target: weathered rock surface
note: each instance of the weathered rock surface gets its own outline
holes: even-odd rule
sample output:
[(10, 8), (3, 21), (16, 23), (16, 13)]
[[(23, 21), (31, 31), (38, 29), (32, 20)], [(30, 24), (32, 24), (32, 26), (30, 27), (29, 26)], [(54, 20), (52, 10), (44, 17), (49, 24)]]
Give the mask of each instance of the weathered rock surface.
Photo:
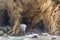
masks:
[[(11, 26), (11, 28), (9, 27), (4, 27), (0, 28), (0, 30), (3, 30), (3, 32), (8, 33), (9, 30), (10, 32), (11, 30), (12, 34), (18, 35), (19, 34), (23, 34), (22, 31), (22, 27), (19, 27), (21, 23), (23, 23), (27, 25), (26, 32), (30, 32), (39, 33), (43, 31), (44, 32), (48, 32), (48, 33), (57, 35), (60, 34), (60, 13), (59, 15), (60, 11), (60, 0), (55, 1), (57, 0), (10, 0), (12, 1), (8, 0), (0, 0), (0, 20), (1, 18), (0, 22), (0, 26), (4, 26), (8, 25), (13, 26), (13, 30)], [(23, 31), (25, 32), (25, 28)], [(38, 25), (39, 23), (39, 27)]]

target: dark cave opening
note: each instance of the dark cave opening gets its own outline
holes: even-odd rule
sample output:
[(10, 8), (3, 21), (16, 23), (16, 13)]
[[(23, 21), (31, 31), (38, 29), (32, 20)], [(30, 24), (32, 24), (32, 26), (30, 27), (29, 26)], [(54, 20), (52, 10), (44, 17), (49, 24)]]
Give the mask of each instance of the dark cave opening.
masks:
[[(33, 29), (37, 29), (41, 31), (42, 32), (44, 32), (44, 28), (45, 30), (44, 25), (44, 24), (43, 20), (40, 20), (40, 22), (36, 24), (31, 28)], [(22, 23), (28, 25), (32, 23), (27, 21), (28, 19), (27, 18), (23, 18), (22, 21)], [(25, 29), (28, 30), (30, 29)], [(27, 28), (29, 28), (28, 26)]]
[(1, 18), (0, 22), (0, 26), (4, 26), (9, 25), (9, 17), (7, 11), (7, 10), (2, 11), (4, 10), (0, 11), (0, 20)]
[(43, 33), (44, 31), (44, 23), (42, 19), (38, 24), (38, 26)]
[(34, 28), (38, 28), (38, 30), (40, 30), (42, 32), (46, 31), (44, 30), (45, 28), (44, 29), (44, 24), (43, 20), (39, 20), (41, 21), (35, 25), (34, 24), (33, 30)]

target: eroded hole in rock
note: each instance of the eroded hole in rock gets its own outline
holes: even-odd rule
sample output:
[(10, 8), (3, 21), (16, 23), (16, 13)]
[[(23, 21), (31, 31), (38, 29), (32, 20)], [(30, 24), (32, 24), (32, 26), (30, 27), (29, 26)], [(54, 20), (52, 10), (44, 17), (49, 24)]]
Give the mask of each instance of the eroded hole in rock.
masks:
[[(10, 24), (9, 24), (9, 16), (7, 12), (7, 10), (4, 9), (0, 9), (0, 36), (1, 36), (1, 34), (3, 35), (6, 33), (7, 34), (11, 30), (11, 27), (9, 26)], [(3, 32), (1, 33), (1, 32)]]
[(41, 30), (39, 31), (44, 32), (44, 24), (43, 20), (40, 20), (40, 22), (36, 24), (33, 28), (38, 28), (38, 30)]
[[(44, 23), (42, 19), (41, 21), (32, 27), (31, 26), (32, 32), (37, 33), (36, 32), (38, 33), (43, 32), (44, 32)], [(32, 25), (31, 22), (27, 22), (28, 19), (27, 18), (23, 18), (23, 19), (22, 23), (27, 25), (30, 24)], [(29, 30), (30, 33), (31, 31), (29, 29), (29, 28), (27, 29), (26, 28), (26, 32), (28, 32), (27, 30), (28, 30)]]
[(39, 24), (40, 25), (38, 25), (42, 32), (44, 32), (44, 24), (42, 19)]
[[(0, 10), (0, 26), (6, 26), (6, 25), (9, 25), (9, 16), (8, 16), (7, 10), (4, 10), (4, 11), (3, 10)], [(3, 11), (3, 12), (2, 11)]]

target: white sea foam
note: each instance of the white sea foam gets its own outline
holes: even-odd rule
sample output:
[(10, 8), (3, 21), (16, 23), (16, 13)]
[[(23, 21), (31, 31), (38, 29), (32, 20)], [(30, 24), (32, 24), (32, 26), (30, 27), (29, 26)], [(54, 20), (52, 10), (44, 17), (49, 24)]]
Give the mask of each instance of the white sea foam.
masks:
[(26, 35), (24, 36), (30, 38), (31, 38), (35, 36), (39, 37), (39, 34), (33, 33), (32, 34)]
[(27, 26), (26, 24), (21, 24), (20, 26), (22, 31), (25, 32), (25, 30)]
[(50, 34), (46, 33), (42, 33), (42, 36), (50, 36)]

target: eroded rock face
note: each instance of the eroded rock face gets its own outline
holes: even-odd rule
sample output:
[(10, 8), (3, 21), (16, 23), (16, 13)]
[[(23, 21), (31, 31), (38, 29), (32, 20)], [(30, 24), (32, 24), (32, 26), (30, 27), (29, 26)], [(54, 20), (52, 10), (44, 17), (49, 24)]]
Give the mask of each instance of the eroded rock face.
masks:
[[(2, 10), (7, 10), (7, 13), (8, 14), (10, 19), (9, 19), (10, 24), (12, 24), (13, 27), (13, 34), (18, 34), (20, 32), (21, 33), (21, 29), (19, 28), (21, 22), (27, 24), (28, 26), (27, 26), (29, 29), (28, 31), (33, 28), (32, 28), (36, 23), (38, 23), (42, 18), (41, 18), (41, 14), (43, 12), (42, 7), (43, 7), (42, 5), (47, 2), (46, 0), (2, 0), (0, 1), (0, 7)], [(1, 13), (4, 14), (4, 13)], [(2, 11), (2, 12), (4, 12)], [(45, 9), (45, 8), (44, 8)]]
[(58, 4), (56, 8), (54, 10), (52, 14), (51, 21), (52, 19), (51, 23), (52, 21), (51, 26), (51, 33), (56, 34), (60, 34), (60, 4)]
[[(45, 1), (44, 3), (44, 0), (43, 1), (39, 0), (0, 0), (0, 8), (3, 10), (1, 11), (0, 12), (4, 12), (6, 10), (8, 15), (9, 15), (10, 20), (9, 18), (10, 25), (11, 23), (13, 27), (13, 34), (18, 34), (20, 32), (21, 34), (21, 29), (19, 27), (21, 22), (24, 21), (25, 21), (29, 28), (31, 27), (40, 21), (41, 17), (40, 19), (41, 15), (40, 17), (41, 11), (40, 6), (46, 2), (46, 0)], [(1, 13), (4, 15), (6, 13)], [(42, 3), (41, 4), (41, 2), (42, 2)], [(4, 19), (4, 18), (3, 17), (3, 19)]]
[[(58, 21), (59, 22), (59, 16), (57, 14), (59, 13), (59, 11), (58, 12), (54, 12), (55, 8), (56, 8), (56, 10), (60, 8), (56, 8), (57, 5), (59, 4), (59, 0), (57, 1), (56, 0), (0, 0), (0, 10), (2, 10), (2, 11), (0, 11), (0, 13), (1, 15), (6, 16), (6, 15), (4, 15), (5, 13), (4, 12), (6, 10), (7, 13), (9, 17), (8, 23), (10, 23), (10, 25), (12, 25), (13, 26), (13, 32), (12, 33), (15, 34), (15, 35), (18, 34), (20, 32), (21, 33), (21, 28), (18, 27), (20, 26), (21, 23), (23, 23), (27, 25), (27, 28), (26, 29), (29, 30), (27, 31), (28, 32), (28, 31), (32, 31), (34, 27), (35, 28), (35, 25), (40, 22), (40, 21), (43, 20), (43, 23), (44, 23), (44, 28), (46, 31), (50, 33), (53, 33), (53, 34), (58, 34), (58, 32), (56, 32), (55, 30), (59, 30), (59, 27), (55, 25), (59, 25)], [(1, 16), (3, 21), (5, 19)], [(1, 14), (1, 12), (3, 13)], [(36, 27), (38, 27), (37, 25)], [(56, 15), (54, 16), (54, 15)], [(57, 3), (58, 2), (58, 3)], [(57, 19), (58, 19), (58, 20)]]
[(43, 16), (44, 20), (44, 22), (46, 30), (51, 34), (56, 34), (54, 35), (60, 34), (60, 21), (59, 23), (60, 19), (59, 14), (60, 16), (59, 12), (60, 14), (60, 7), (59, 9), (60, 5), (59, 1), (60, 2), (59, 0), (55, 1), (57, 0), (55, 0), (53, 2), (52, 0), (52, 5), (46, 10), (44, 16), (43, 14), (44, 18)]

